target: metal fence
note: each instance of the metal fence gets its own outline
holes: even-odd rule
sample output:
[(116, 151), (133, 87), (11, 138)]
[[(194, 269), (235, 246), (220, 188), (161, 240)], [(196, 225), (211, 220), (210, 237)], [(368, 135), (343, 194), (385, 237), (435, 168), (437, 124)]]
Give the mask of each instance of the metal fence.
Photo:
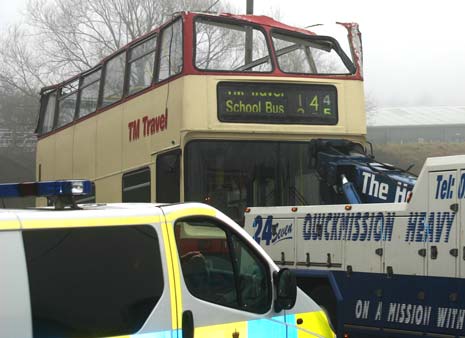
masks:
[(5, 128), (0, 128), (0, 151), (5, 152), (10, 152), (16, 150), (26, 152), (34, 152), (36, 145), (36, 136), (34, 132), (29, 130), (13, 130)]

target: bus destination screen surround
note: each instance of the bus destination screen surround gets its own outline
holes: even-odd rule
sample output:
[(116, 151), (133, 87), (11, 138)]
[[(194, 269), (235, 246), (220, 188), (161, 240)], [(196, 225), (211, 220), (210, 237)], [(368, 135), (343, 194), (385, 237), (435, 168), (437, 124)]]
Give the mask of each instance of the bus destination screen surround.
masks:
[(338, 123), (337, 89), (331, 85), (267, 83), (230, 82), (220, 82), (217, 86), (218, 117), (221, 122), (272, 123), (299, 124), (334, 125)]

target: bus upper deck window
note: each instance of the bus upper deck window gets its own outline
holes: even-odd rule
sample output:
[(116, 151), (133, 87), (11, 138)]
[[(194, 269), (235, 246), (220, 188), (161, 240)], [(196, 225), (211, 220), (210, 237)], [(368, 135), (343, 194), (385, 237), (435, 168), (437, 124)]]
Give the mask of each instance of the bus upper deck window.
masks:
[(58, 101), (59, 101), (57, 123), (57, 127), (63, 126), (73, 121), (76, 109), (77, 97), (77, 91), (79, 83), (78, 79), (69, 82), (62, 87)]
[(42, 101), (42, 105), (45, 105), (40, 109), (43, 109), (42, 115), (41, 117), (40, 128), (39, 132), (43, 134), (48, 132), (52, 130), (55, 116), (56, 100), (57, 93), (58, 92), (54, 91), (46, 95), (45, 101)]
[(233, 24), (226, 22), (208, 20), (202, 18), (196, 20), (195, 29), (195, 43), (196, 47), (195, 56), (195, 66), (200, 69), (206, 70), (237, 71), (268, 72), (272, 70), (269, 52), (265, 36), (263, 32), (250, 26), (244, 25)]
[(162, 30), (159, 73), (158, 80), (160, 81), (168, 78), (181, 72), (183, 63), (182, 46), (182, 20), (178, 20)]
[(122, 98), (123, 94), (124, 80), (125, 70), (126, 54), (122, 52), (107, 62), (105, 67), (104, 86), (103, 93), (103, 97), (101, 105), (106, 106), (118, 101)]
[(156, 35), (149, 38), (131, 48), (129, 52), (129, 58), (128, 62), (129, 70), (129, 77), (128, 94), (130, 95), (146, 88), (151, 85), (154, 72), (155, 55), (156, 47)]
[(78, 118), (85, 116), (95, 111), (97, 107), (98, 98), (101, 73), (100, 69), (84, 76), (80, 88), (80, 100), (78, 114)]
[[(272, 37), (279, 68), (284, 72), (289, 73), (318, 74), (347, 74), (351, 73), (342, 56), (343, 53), (336, 40), (329, 37), (313, 36), (309, 35), (308, 37), (294, 34), (279, 33), (273, 32)], [(346, 60), (348, 58), (344, 55)]]

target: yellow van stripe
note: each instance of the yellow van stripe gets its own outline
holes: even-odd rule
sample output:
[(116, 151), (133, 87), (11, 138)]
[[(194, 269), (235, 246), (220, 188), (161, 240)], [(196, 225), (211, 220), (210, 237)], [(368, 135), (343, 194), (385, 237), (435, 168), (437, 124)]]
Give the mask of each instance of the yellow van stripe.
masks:
[(175, 220), (183, 217), (195, 215), (212, 216), (216, 216), (216, 210), (208, 208), (187, 208), (189, 209), (185, 209), (177, 211), (170, 212), (166, 217), (167, 221), (171, 222)]
[(315, 312), (302, 313), (296, 314), (295, 317), (302, 319), (302, 324), (296, 325), (300, 329), (298, 332), (297, 338), (304, 338), (308, 337), (308, 332), (317, 334), (324, 337), (334, 337), (334, 334), (330, 328), (326, 314), (322, 311), (313, 311)]
[(0, 231), (3, 230), (15, 230), (20, 229), (20, 223), (16, 220), (1, 220), (0, 223)]
[[(166, 256), (166, 261), (167, 265), (169, 286), (170, 294), (171, 316), (172, 322), (172, 328), (175, 329), (179, 328), (178, 321), (178, 312), (181, 312), (178, 309), (176, 283), (177, 285), (174, 270), (174, 264), (172, 256), (172, 251), (170, 243), (171, 243), (168, 233), (168, 227), (171, 225), (166, 224), (162, 224), (162, 228), (163, 238), (165, 248)], [(179, 292), (179, 297), (181, 296)]]
[(22, 220), (22, 226), (24, 229), (45, 228), (81, 227), (102, 226), (129, 225), (155, 223), (160, 223), (160, 216), (132, 216), (130, 217), (97, 218), (85, 218), (63, 219), (26, 220)]
[[(173, 224), (168, 222), (167, 225), (168, 234), (172, 255), (171, 254), (173, 265), (173, 270), (175, 283), (174, 283), (176, 295), (176, 301), (177, 317), (180, 322), (182, 315), (183, 310), (182, 299), (181, 282), (180, 271), (180, 267), (178, 263), (179, 262), (177, 252), (177, 246), (176, 246), (174, 233)], [(179, 322), (177, 327), (173, 327), (174, 329), (181, 328), (181, 324)]]

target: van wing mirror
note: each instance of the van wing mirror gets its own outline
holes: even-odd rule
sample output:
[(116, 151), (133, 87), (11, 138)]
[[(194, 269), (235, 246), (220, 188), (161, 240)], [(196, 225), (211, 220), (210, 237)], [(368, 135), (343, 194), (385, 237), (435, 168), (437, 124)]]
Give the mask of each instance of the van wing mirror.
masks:
[(277, 272), (274, 273), (274, 281), (276, 289), (276, 299), (274, 305), (275, 312), (279, 312), (282, 310), (287, 310), (293, 308), (295, 304), (297, 295), (297, 291), (296, 278), (294, 274), (288, 268), (284, 268)]

